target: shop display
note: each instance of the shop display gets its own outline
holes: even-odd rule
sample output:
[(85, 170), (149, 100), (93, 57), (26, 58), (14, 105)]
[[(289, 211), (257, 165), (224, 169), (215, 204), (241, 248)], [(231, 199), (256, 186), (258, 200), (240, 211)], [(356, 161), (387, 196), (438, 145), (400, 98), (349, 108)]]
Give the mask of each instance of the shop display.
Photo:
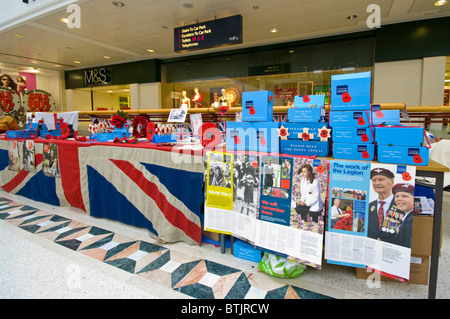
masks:
[(273, 122), (273, 93), (268, 91), (256, 91), (254, 92), (244, 92), (242, 95), (242, 120), (248, 122)]
[(365, 110), (371, 110), (371, 72), (363, 72), (361, 73), (354, 73), (338, 75), (331, 75), (331, 111)]

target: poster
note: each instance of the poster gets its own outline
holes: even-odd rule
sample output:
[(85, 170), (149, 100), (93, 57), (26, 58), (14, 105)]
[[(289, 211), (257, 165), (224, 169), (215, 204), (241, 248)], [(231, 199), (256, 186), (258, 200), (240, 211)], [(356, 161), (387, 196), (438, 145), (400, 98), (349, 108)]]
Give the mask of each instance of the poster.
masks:
[(9, 170), (18, 171), (20, 171), (19, 148), (19, 144), (18, 141), (11, 141), (8, 152), (8, 156), (9, 166), (8, 165)]
[(322, 259), (323, 235), (324, 203), (326, 196), (327, 162), (303, 158), (287, 158), (269, 157), (263, 156), (262, 161), (261, 175), (262, 183), (261, 188), (260, 209), (256, 226), (255, 244), (262, 249), (274, 253), (282, 254), (311, 267), (320, 268)]
[(44, 143), (43, 148), (43, 164), (42, 169), (45, 176), (50, 177), (60, 177), (59, 169), (59, 165), (58, 152), (57, 144), (53, 143)]
[(329, 190), (328, 217), (328, 230), (325, 236), (325, 258), (330, 262), (364, 268), (371, 268), (383, 274), (404, 281), (409, 280), (409, 273), (411, 249), (412, 221), (414, 210), (415, 167), (400, 165), (341, 161), (330, 161)]
[(34, 141), (30, 140), (24, 140), (23, 143), (23, 162), (24, 170), (28, 172), (36, 172), (35, 161), (35, 148)]

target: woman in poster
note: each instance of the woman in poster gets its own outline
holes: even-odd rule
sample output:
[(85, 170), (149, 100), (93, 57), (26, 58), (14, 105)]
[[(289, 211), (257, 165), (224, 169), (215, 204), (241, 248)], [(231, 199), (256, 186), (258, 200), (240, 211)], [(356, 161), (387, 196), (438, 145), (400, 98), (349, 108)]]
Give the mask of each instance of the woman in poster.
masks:
[(17, 85), (11, 77), (7, 74), (4, 74), (0, 77), (1, 81), (1, 86), (12, 89), (13, 90), (16, 92), (17, 92)]
[(0, 133), (4, 133), (8, 130), (19, 130), (21, 129), (17, 123), (15, 119), (8, 115), (4, 113), (3, 109), (0, 106)]
[(296, 210), (300, 215), (303, 220), (307, 220), (307, 215), (311, 216), (314, 222), (318, 222), (318, 218), (321, 214), (323, 210), (323, 202), (321, 196), (320, 183), (315, 177), (312, 166), (308, 164), (303, 164), (299, 169), (297, 173), (303, 175), (300, 184), (300, 200), (296, 209)]
[(273, 186), (274, 169), (273, 169), (271, 160), (268, 160), (267, 164), (264, 167), (264, 186)]
[(210, 185), (212, 186), (216, 186), (223, 187), (223, 173), (222, 169), (218, 166), (215, 166), (210, 173)]

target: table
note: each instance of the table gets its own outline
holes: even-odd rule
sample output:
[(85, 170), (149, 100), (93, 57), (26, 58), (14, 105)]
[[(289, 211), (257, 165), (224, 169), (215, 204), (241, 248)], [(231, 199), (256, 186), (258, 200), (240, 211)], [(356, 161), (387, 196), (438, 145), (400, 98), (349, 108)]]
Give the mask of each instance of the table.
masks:
[(433, 226), (432, 249), (430, 267), (429, 280), (428, 299), (436, 299), (436, 292), (439, 260), (440, 242), (440, 238), (442, 222), (443, 183), (444, 179), (444, 173), (449, 172), (449, 168), (438, 163), (430, 159), (428, 166), (416, 166), (416, 175), (418, 176), (435, 178), (435, 198), (434, 219)]
[[(158, 239), (167, 242), (184, 241), (191, 244), (201, 244), (201, 210), (203, 203), (203, 151), (195, 152), (191, 150), (181, 150), (168, 146), (161, 147), (150, 143), (124, 144), (120, 143), (89, 143), (73, 141), (35, 139), (36, 159), (36, 172), (26, 172), (22, 165), (19, 172), (8, 169), (8, 150), (13, 140), (3, 139), (0, 142), (0, 185), (5, 191), (35, 200), (57, 206), (75, 207), (95, 217), (106, 218), (119, 221), (133, 226), (146, 228), (157, 235)], [(47, 177), (42, 170), (44, 142), (56, 143), (58, 151), (60, 178)], [(23, 152), (21, 146), (18, 151)]]

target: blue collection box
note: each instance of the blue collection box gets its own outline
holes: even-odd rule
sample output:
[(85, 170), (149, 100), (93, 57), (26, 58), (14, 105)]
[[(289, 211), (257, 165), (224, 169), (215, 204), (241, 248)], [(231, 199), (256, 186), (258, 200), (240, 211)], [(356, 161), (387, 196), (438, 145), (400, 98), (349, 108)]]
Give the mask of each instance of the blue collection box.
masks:
[(254, 129), (255, 135), (254, 141), (256, 145), (253, 150), (260, 152), (275, 153), (280, 153), (280, 146), (279, 141), (280, 139), (278, 135), (278, 128), (280, 127), (280, 123), (276, 122), (256, 122), (251, 124)]
[(315, 156), (325, 157), (329, 156), (329, 142), (321, 141), (313, 141), (291, 140), (281, 140), (281, 153), (292, 155), (312, 156), (317, 155)]
[(241, 240), (237, 239), (234, 240), (233, 248), (233, 252), (235, 257), (259, 263), (261, 259), (262, 255), (262, 250), (254, 247), (254, 246)]
[(423, 142), (424, 136), (424, 129), (420, 127), (412, 127), (403, 126), (399, 127), (375, 127), (375, 140), (378, 145), (384, 145), (407, 146), (421, 146)]
[(329, 111), (329, 123), (331, 127), (352, 127), (365, 128), (370, 126), (369, 119), (369, 112), (363, 111)]
[(230, 151), (256, 151), (256, 137), (255, 130), (251, 122), (230, 122), (232, 121), (226, 123), (226, 149)]
[(373, 105), (372, 110), (372, 115), (371, 119), (372, 123), (374, 126), (383, 124), (386, 125), (400, 125), (400, 110), (381, 110), (379, 105)]
[(332, 75), (331, 80), (331, 111), (365, 110), (370, 110), (371, 106), (371, 72), (364, 72), (358, 73), (336, 75)]
[(294, 103), (293, 107), (296, 108), (324, 108), (325, 106), (325, 96), (323, 95), (306, 95), (302, 96), (295, 96), (294, 99)]
[(406, 165), (410, 165), (427, 166), (429, 161), (429, 149), (425, 147), (403, 146), (391, 146), (379, 145), (377, 147), (378, 161), (382, 163), (401, 164)]
[(244, 92), (242, 96), (242, 120), (249, 122), (273, 122), (273, 93), (268, 91), (256, 91), (254, 92)]
[(289, 108), (288, 111), (288, 121), (291, 122), (314, 123), (320, 122), (324, 122), (325, 118), (325, 109), (323, 108)]
[(285, 122), (284, 124), (283, 122), (283, 127), (287, 129), (289, 134), (288, 139), (291, 140), (297, 140), (302, 139), (301, 136), (304, 132), (304, 129), (308, 129), (307, 130), (309, 134), (313, 134), (314, 135), (308, 139), (311, 140), (316, 141), (320, 140), (320, 135), (319, 137), (320, 130), (324, 127), (328, 129), (329, 127), (328, 123), (293, 123)]
[(374, 140), (372, 132), (375, 129), (368, 128), (346, 127), (334, 127), (332, 130), (332, 139), (334, 143), (356, 143), (373, 144)]
[(370, 161), (374, 159), (375, 151), (375, 145), (373, 144), (339, 143), (333, 143), (333, 157), (336, 159), (344, 159), (359, 160), (363, 160)]

